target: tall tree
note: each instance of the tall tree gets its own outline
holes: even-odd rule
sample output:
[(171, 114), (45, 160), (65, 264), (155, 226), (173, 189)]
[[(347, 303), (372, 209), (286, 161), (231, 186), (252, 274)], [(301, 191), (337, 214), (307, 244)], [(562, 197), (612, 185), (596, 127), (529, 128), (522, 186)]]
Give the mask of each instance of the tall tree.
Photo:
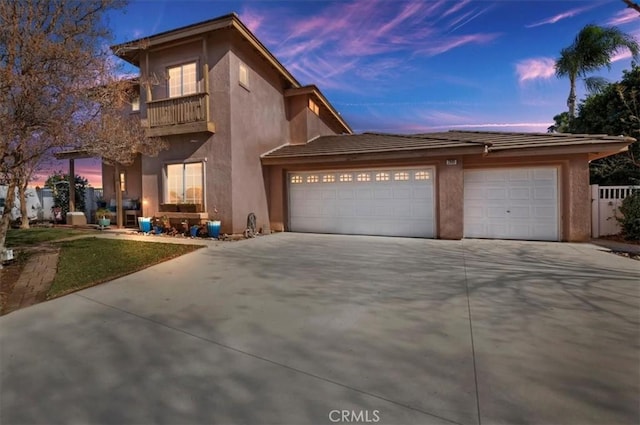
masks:
[[(640, 140), (640, 66), (634, 66), (631, 70), (623, 72), (623, 78), (618, 82), (610, 84), (600, 93), (589, 96), (578, 106), (576, 119), (568, 120), (566, 111), (554, 117), (555, 124), (549, 131), (580, 133), (605, 134), (616, 136), (630, 136)], [(591, 162), (590, 167), (591, 183), (605, 185), (619, 185), (640, 184), (640, 142), (633, 142), (627, 152), (596, 160)]]
[(138, 155), (155, 156), (162, 150), (168, 148), (168, 144), (163, 138), (148, 138), (137, 114), (128, 114), (129, 105), (132, 99), (139, 96), (139, 82), (126, 79), (110, 79), (95, 87), (90, 91), (93, 104), (90, 113), (91, 119), (85, 120), (82, 132), (86, 136), (79, 140), (78, 148), (101, 158), (106, 164), (114, 166), (114, 185), (116, 197), (116, 208), (117, 226), (122, 228), (122, 193), (119, 189), (120, 185), (120, 167), (132, 165)]
[[(104, 47), (111, 35), (106, 23), (106, 13), (124, 6), (124, 0), (1, 0), (0, 5), (0, 130), (0, 179), (7, 182), (10, 193), (24, 181), (24, 167), (57, 147), (68, 145), (74, 139), (81, 139), (80, 129), (91, 101), (86, 89), (94, 85), (105, 71), (110, 54)], [(10, 195), (0, 225), (0, 249), (3, 249), (14, 199)]]
[(560, 55), (555, 64), (557, 77), (569, 77), (570, 89), (567, 102), (569, 117), (574, 119), (576, 108), (576, 83), (578, 78), (586, 79), (587, 89), (602, 88), (602, 79), (598, 78), (587, 79), (589, 74), (603, 67), (609, 68), (613, 57), (616, 53), (625, 48), (629, 50), (636, 60), (640, 53), (640, 47), (634, 38), (615, 27), (603, 27), (595, 25), (587, 25), (580, 31), (571, 45), (561, 50)]

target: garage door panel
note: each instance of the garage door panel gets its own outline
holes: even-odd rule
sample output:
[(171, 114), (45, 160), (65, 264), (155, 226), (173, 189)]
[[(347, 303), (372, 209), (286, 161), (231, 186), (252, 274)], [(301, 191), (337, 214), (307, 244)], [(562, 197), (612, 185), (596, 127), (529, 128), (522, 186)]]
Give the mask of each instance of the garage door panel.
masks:
[(557, 197), (555, 188), (544, 188), (536, 187), (538, 188), (534, 188), (534, 199), (539, 200), (553, 200), (555, 201)]
[(373, 198), (373, 195), (372, 190), (368, 189), (357, 189), (356, 192), (356, 199), (361, 200), (368, 200)]
[(292, 173), (289, 178), (290, 226), (291, 231), (311, 232), (423, 237), (434, 237), (433, 172), (431, 168), (417, 170), (372, 170), (338, 171), (330, 173)]
[(508, 214), (510, 219), (517, 219), (530, 218), (531, 216), (530, 211), (530, 207), (528, 206), (524, 206), (526, 207), (511, 207), (507, 214)]
[(338, 192), (338, 199), (341, 200), (352, 199), (354, 198), (354, 194), (353, 189), (345, 190), (347, 189), (339, 189)]
[(400, 188), (394, 188), (393, 193), (393, 199), (400, 200), (408, 200), (412, 199), (412, 195), (411, 188), (407, 187), (404, 187)]
[(528, 188), (513, 188), (509, 189), (508, 196), (509, 199), (514, 200), (530, 200), (531, 196), (531, 192), (530, 188), (526, 187)]
[(376, 188), (374, 192), (375, 199), (384, 199), (386, 200), (393, 199), (393, 194), (392, 196), (393, 191), (392, 188), (388, 187), (390, 188), (386, 188), (380, 189)]
[(556, 181), (557, 177), (557, 170), (555, 169), (536, 169), (534, 170), (533, 171), (534, 179), (537, 180), (551, 180)]
[(466, 170), (464, 176), (464, 237), (542, 240), (559, 240), (559, 233), (557, 171), (556, 167), (532, 167), (527, 168), (496, 170)]

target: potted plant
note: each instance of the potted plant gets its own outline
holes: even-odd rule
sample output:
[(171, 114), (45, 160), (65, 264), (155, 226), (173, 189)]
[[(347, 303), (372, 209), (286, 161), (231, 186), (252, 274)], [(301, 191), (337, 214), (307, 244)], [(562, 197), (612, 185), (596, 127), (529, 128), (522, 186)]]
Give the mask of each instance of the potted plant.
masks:
[(100, 229), (101, 230), (105, 228), (110, 226), (110, 223), (111, 213), (108, 209), (104, 208), (100, 208), (96, 211), (95, 215), (97, 219), (98, 225)]

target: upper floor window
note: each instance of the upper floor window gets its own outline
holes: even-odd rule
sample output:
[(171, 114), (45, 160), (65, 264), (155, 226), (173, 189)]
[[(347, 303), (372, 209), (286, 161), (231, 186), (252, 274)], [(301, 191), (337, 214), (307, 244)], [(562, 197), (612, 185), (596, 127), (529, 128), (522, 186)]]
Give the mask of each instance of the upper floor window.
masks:
[(169, 97), (175, 97), (193, 94), (197, 93), (197, 82), (196, 63), (194, 62), (168, 68), (169, 84)]
[(131, 111), (134, 112), (138, 112), (140, 109), (140, 98), (139, 96), (135, 96), (131, 101)]
[(312, 111), (317, 115), (319, 115), (319, 106), (311, 99), (309, 99), (308, 106), (311, 111)]
[(240, 85), (241, 85), (248, 89), (249, 87), (249, 71), (247, 65), (241, 62), (239, 64), (239, 81)]

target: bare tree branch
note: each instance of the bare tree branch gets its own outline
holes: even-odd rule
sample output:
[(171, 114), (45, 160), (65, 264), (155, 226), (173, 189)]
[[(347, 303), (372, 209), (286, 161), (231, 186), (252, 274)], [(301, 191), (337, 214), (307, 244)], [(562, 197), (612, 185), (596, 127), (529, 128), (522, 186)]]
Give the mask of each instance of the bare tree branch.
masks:
[(628, 7), (633, 9), (640, 13), (640, 4), (636, 3), (631, 0), (622, 0), (627, 6)]

